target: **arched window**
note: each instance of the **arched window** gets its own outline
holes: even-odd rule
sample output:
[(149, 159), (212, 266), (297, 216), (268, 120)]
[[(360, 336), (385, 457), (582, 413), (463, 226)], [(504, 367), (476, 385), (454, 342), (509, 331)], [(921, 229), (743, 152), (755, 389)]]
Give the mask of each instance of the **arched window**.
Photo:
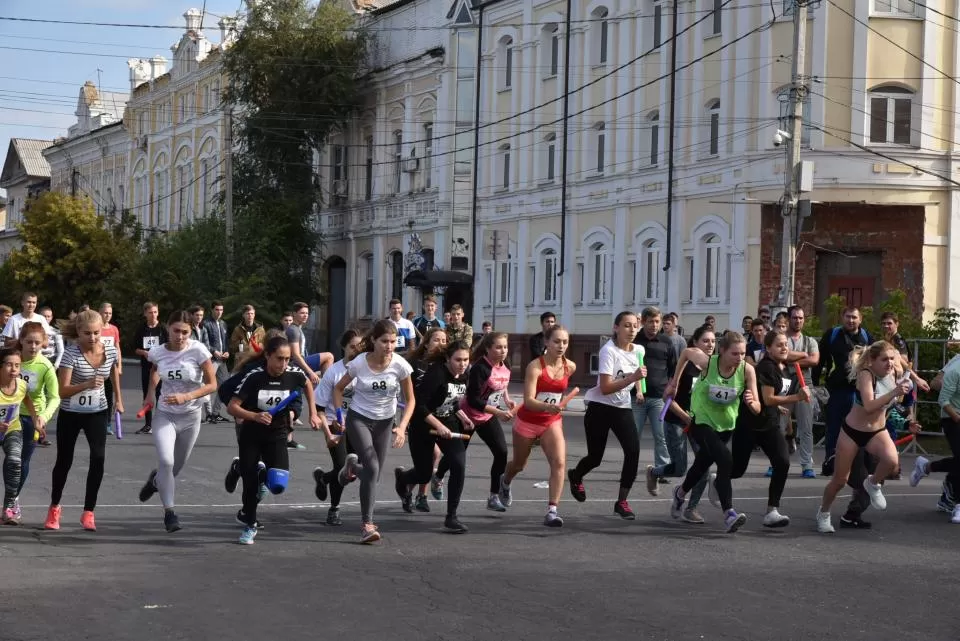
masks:
[(541, 57), (544, 76), (549, 78), (555, 76), (559, 73), (560, 55), (560, 32), (559, 25), (555, 23), (549, 23), (542, 28), (541, 35)]
[(716, 234), (711, 233), (701, 238), (701, 254), (703, 258), (703, 298), (708, 301), (719, 300), (721, 296), (720, 283), (721, 279), (722, 245), (720, 237)]
[(512, 88), (513, 62), (513, 49), (514, 43), (512, 37), (508, 36), (504, 36), (499, 43), (498, 49), (499, 66), (501, 70), (501, 75), (500, 90), (508, 90)]
[(602, 65), (606, 64), (608, 60), (609, 42), (609, 24), (608, 17), (609, 13), (606, 7), (598, 7), (590, 14), (593, 21), (594, 37), (595, 39), (592, 64), (597, 65)]
[(609, 272), (608, 265), (609, 258), (607, 245), (602, 242), (596, 242), (589, 247), (587, 264), (590, 284), (589, 297), (591, 303), (598, 304), (607, 303)]
[(663, 244), (657, 239), (649, 239), (642, 243), (639, 260), (641, 273), (640, 283), (641, 287), (640, 300), (644, 302), (657, 302), (661, 301), (663, 269)]
[(398, 130), (393, 132), (394, 154), (394, 179), (393, 190), (395, 194), (399, 194), (401, 190), (402, 161), (403, 163), (402, 150), (403, 138), (402, 131)]
[(719, 139), (720, 117), (720, 99), (715, 99), (707, 104), (706, 109), (707, 120), (705, 134), (705, 153), (710, 156), (715, 156), (719, 154)]
[(903, 87), (886, 85), (875, 87), (869, 91), (869, 142), (873, 144), (886, 144), (909, 145), (913, 142), (915, 95), (913, 91)]

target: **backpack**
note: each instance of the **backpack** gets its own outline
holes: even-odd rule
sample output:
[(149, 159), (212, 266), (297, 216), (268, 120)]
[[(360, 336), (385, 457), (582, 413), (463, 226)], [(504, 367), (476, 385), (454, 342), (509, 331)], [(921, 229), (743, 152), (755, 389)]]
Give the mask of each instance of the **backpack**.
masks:
[[(840, 333), (842, 329), (842, 326), (837, 326), (833, 328), (830, 338), (829, 344), (833, 345), (832, 344)], [(867, 332), (861, 327), (859, 331), (860, 336), (865, 345), (869, 339)]]

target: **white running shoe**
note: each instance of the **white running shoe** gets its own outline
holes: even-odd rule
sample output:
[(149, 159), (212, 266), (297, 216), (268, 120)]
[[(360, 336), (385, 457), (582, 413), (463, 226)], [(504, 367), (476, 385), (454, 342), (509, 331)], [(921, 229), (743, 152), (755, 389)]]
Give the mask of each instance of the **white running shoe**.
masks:
[(778, 528), (787, 526), (791, 522), (788, 516), (780, 514), (777, 508), (773, 508), (765, 515), (762, 523), (764, 527), (773, 528)]
[(717, 477), (716, 473), (710, 473), (708, 480), (708, 500), (715, 508), (722, 509), (718, 492), (715, 486), (716, 478)]
[(915, 462), (915, 465), (910, 477), (909, 482), (912, 487), (916, 487), (919, 483), (921, 479), (929, 474), (929, 460), (922, 456), (918, 456)]
[(951, 519), (951, 523), (956, 524), (960, 524), (960, 503), (954, 509), (953, 514)]
[(886, 500), (882, 493), (882, 485), (873, 483), (868, 476), (863, 483), (864, 490), (868, 493), (872, 507), (879, 511), (885, 510), (887, 506)]
[(817, 516), (816, 514), (817, 528), (818, 532), (823, 533), (834, 533), (835, 529), (831, 523), (831, 516), (829, 512), (818, 511)]

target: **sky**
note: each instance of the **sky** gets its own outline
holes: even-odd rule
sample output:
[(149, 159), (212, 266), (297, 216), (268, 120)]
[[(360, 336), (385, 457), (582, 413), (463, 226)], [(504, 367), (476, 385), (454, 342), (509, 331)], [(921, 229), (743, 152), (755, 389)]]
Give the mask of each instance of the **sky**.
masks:
[[(130, 58), (148, 58), (158, 54), (171, 59), (170, 45), (178, 41), (184, 30), (183, 13), (192, 8), (205, 9), (204, 30), (210, 41), (219, 42), (219, 30), (216, 24), (221, 15), (234, 15), (242, 6), (242, 0), (0, 0), (0, 143), (5, 160), (10, 138), (33, 138), (49, 140), (66, 135), (68, 127), (76, 122), (75, 112), (80, 87), (88, 80), (98, 83), (102, 90), (129, 92), (129, 72), (126, 60)], [(107, 23), (166, 25), (177, 28), (146, 28), (38, 23), (7, 20), (3, 18), (20, 18)]]

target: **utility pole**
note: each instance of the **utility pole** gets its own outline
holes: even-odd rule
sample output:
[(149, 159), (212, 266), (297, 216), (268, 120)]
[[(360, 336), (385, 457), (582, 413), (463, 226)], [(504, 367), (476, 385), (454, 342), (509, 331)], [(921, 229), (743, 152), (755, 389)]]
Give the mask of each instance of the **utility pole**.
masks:
[(508, 249), (509, 239), (509, 235), (493, 229), (488, 237), (490, 256), (493, 262), (492, 278), (490, 285), (492, 296), (492, 315), (491, 324), (496, 332), (496, 310), (498, 299), (498, 261), (501, 256), (505, 254), (504, 249)]
[(781, 285), (780, 300), (783, 306), (788, 307), (795, 304), (796, 255), (800, 229), (800, 198), (801, 164), (800, 160), (803, 124), (803, 102), (807, 91), (805, 72), (805, 53), (808, 6), (809, 0), (793, 0), (793, 43), (791, 85), (789, 98), (790, 120), (787, 138), (787, 158), (788, 166), (785, 172), (785, 188), (782, 201), (782, 228)]
[(225, 111), (225, 133), (224, 170), (225, 196), (224, 200), (225, 212), (226, 250), (227, 272), (232, 274), (233, 260), (233, 172), (232, 168), (233, 134), (233, 118), (232, 105), (227, 105)]

